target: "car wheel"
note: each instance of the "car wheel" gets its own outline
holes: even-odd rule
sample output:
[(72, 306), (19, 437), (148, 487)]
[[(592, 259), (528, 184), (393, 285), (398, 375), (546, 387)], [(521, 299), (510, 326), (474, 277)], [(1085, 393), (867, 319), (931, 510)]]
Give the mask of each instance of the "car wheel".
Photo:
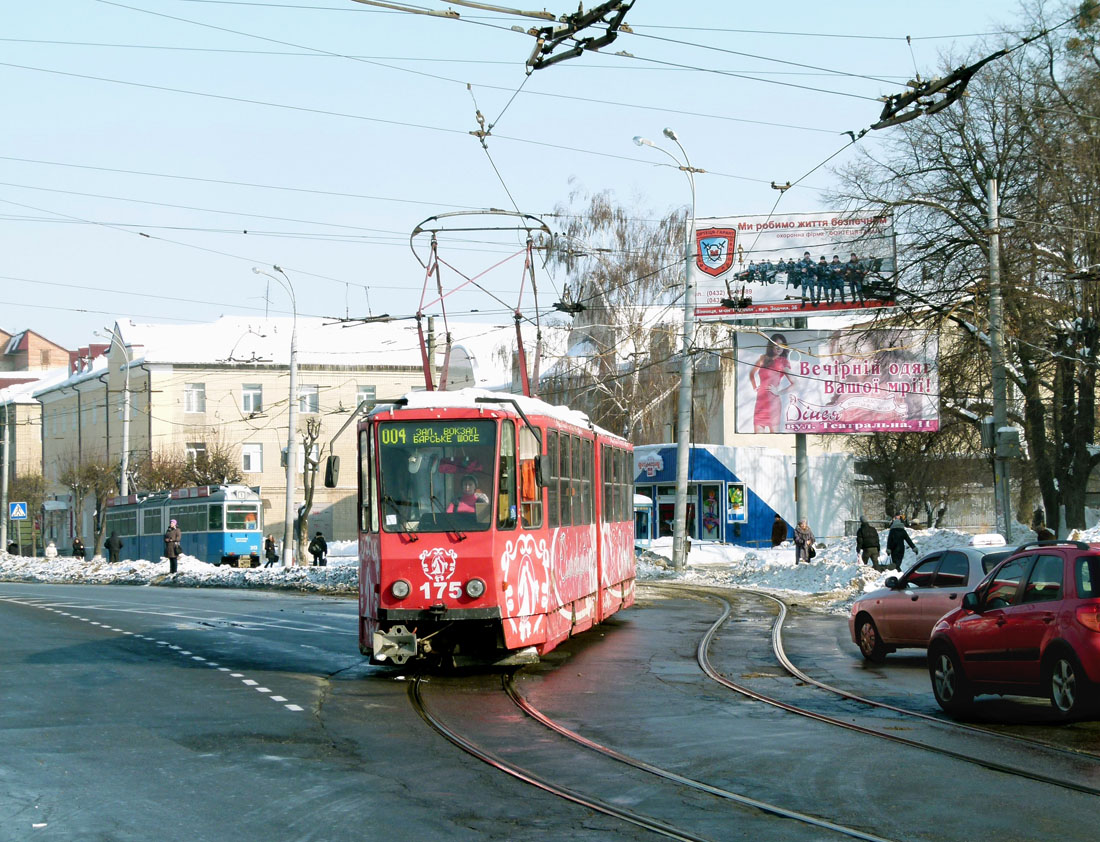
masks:
[(887, 649), (882, 642), (873, 619), (863, 614), (859, 619), (857, 626), (857, 640), (860, 651), (864, 658), (873, 662), (881, 662), (885, 660)]
[(941, 645), (930, 650), (928, 658), (929, 671), (933, 690), (937, 702), (944, 711), (953, 716), (959, 715), (970, 708), (973, 698), (973, 694), (962, 668), (959, 658), (949, 647)]
[(1044, 674), (1046, 678), (1048, 693), (1051, 704), (1059, 718), (1067, 720), (1078, 718), (1084, 711), (1087, 706), (1088, 690), (1087, 679), (1073, 655), (1066, 652), (1058, 652), (1050, 660)]

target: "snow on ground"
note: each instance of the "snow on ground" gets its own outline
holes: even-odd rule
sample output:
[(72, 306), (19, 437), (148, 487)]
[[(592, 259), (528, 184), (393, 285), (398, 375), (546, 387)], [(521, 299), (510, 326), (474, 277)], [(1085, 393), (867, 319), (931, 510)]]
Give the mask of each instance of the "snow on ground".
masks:
[[(857, 561), (854, 537), (818, 542), (816, 556), (810, 564), (795, 565), (793, 545), (788, 542), (776, 548), (757, 549), (709, 542), (693, 542), (685, 571), (678, 573), (671, 569), (671, 539), (659, 539), (638, 555), (638, 577), (640, 581), (669, 581), (764, 590), (788, 597), (797, 597), (824, 610), (844, 613), (857, 595), (879, 588), (893, 571), (878, 571)], [(0, 552), (0, 582), (112, 584), (154, 586), (286, 589), (315, 592), (351, 594), (357, 593), (358, 570), (356, 541), (330, 542), (327, 567), (218, 568), (188, 556), (181, 557), (176, 575), (170, 574), (168, 561), (123, 561), (113, 565), (100, 558), (85, 561), (63, 556), (53, 560), (15, 556)], [(919, 554), (970, 542), (972, 535), (952, 529), (909, 530)], [(1077, 540), (1100, 543), (1100, 526), (1074, 535)], [(1035, 539), (1034, 533), (1020, 526), (1015, 535), (1019, 542)], [(908, 569), (919, 556), (907, 549), (902, 570)], [(887, 533), (880, 532), (883, 545)]]

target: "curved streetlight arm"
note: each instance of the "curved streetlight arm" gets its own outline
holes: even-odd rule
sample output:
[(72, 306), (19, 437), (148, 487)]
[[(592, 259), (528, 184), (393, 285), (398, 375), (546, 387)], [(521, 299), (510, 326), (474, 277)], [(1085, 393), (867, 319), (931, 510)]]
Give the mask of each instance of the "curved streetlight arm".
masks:
[(294, 564), (294, 511), (293, 504), (297, 466), (296, 430), (297, 418), (297, 353), (296, 324), (297, 318), (296, 297), (292, 283), (284, 271), (277, 264), (271, 267), (278, 275), (253, 267), (253, 273), (266, 276), (275, 280), (287, 291), (291, 299), (293, 316), (289, 360), (289, 388), (286, 475), (283, 547), (282, 564), (285, 568)]

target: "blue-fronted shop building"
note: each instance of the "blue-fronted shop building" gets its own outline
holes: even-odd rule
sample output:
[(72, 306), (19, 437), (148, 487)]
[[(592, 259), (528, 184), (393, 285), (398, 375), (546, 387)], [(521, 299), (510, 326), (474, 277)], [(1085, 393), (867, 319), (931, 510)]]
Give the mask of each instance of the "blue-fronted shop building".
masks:
[[(707, 540), (754, 547), (770, 547), (772, 528), (777, 514), (786, 522), (788, 539), (792, 537), (796, 510), (794, 491), (795, 462), (787, 454), (768, 448), (695, 444), (690, 449), (687, 523), (689, 536), (695, 540)], [(644, 445), (635, 448), (635, 536), (638, 541), (671, 536), (676, 490), (676, 444)], [(857, 509), (850, 498), (852, 458), (844, 454), (827, 454), (811, 457), (808, 472), (813, 493), (808, 503), (810, 526), (819, 537), (844, 534), (844, 523)]]

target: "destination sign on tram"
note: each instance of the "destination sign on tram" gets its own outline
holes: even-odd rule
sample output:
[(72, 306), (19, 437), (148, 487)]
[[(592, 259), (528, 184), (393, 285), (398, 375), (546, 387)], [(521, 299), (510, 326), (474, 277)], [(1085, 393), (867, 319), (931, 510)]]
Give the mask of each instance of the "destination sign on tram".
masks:
[(379, 426), (379, 440), (382, 447), (478, 445), (492, 443), (492, 422), (478, 421), (470, 421), (440, 422), (423, 422), (386, 423)]

